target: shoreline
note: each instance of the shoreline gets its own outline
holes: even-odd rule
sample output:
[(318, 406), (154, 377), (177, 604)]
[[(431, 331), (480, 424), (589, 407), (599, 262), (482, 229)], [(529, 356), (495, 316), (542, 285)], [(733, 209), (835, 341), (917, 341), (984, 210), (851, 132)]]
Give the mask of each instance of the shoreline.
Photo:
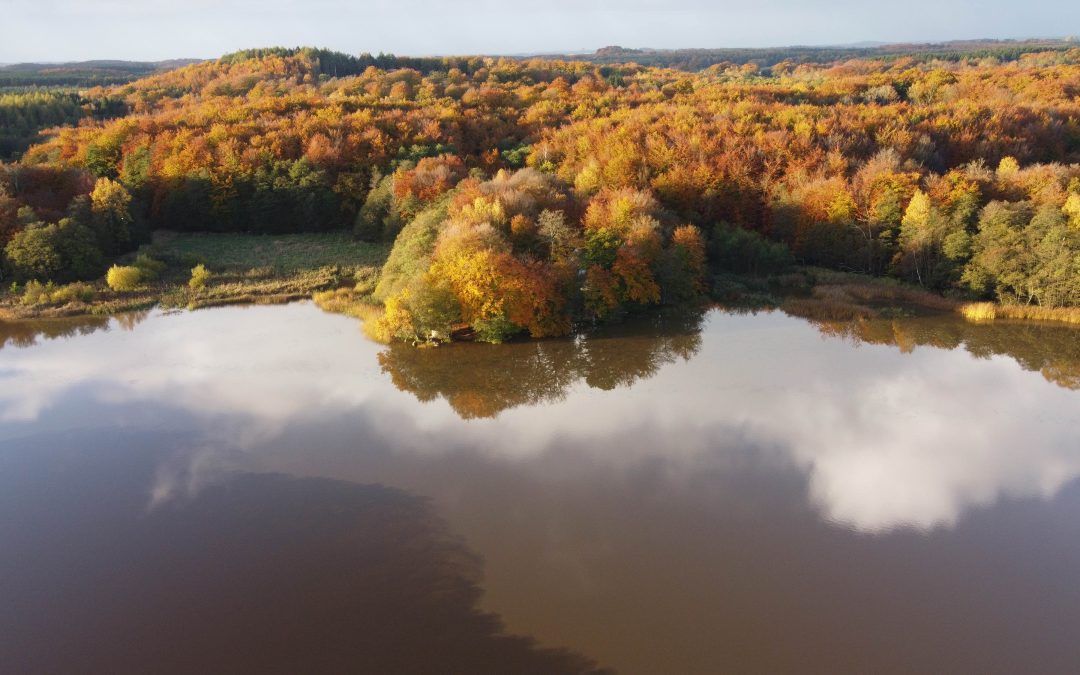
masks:
[[(73, 298), (65, 302), (24, 303), (21, 294), (7, 289), (0, 291), (0, 322), (55, 318), (105, 316), (154, 308), (195, 310), (200, 308), (245, 304), (279, 304), (310, 299), (323, 310), (369, 320), (382, 309), (371, 301), (370, 293), (389, 254), (389, 245), (360, 242), (345, 232), (273, 235), (245, 235), (156, 231), (150, 244), (127, 257), (143, 252), (165, 262), (161, 276), (131, 291), (111, 290), (102, 278), (84, 285), (90, 297)], [(1080, 326), (1080, 308), (1048, 308), (976, 301), (950, 297), (896, 280), (822, 268), (797, 266), (785, 273), (763, 276), (722, 273), (714, 275), (705, 301), (728, 307), (754, 309), (774, 308), (810, 319), (850, 320), (949, 313), (974, 323), (1025, 322)], [(189, 288), (190, 268), (204, 263), (213, 273), (204, 288)]]

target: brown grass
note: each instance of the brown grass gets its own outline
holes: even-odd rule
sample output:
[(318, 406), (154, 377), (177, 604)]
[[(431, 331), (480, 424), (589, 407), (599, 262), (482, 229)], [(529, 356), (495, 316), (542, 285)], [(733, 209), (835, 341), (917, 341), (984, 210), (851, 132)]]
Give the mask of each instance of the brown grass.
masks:
[(829, 321), (843, 321), (861, 318), (871, 318), (886, 313), (907, 313), (920, 310), (933, 312), (950, 311), (956, 308), (957, 302), (934, 293), (888, 280), (830, 271), (814, 269), (812, 275), (814, 284), (809, 297), (791, 297), (782, 303), (781, 307), (786, 313), (804, 318)]

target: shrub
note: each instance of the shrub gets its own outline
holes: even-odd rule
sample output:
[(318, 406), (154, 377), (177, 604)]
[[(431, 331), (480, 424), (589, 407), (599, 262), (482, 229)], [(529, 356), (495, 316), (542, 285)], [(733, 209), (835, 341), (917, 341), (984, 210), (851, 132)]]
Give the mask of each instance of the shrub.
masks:
[(1074, 307), (1049, 307), (1034, 305), (1020, 305), (998, 304), (987, 302), (969, 303), (960, 306), (959, 311), (967, 320), (977, 322), (999, 319), (1011, 319), (1035, 321), (1055, 321), (1076, 324), (1080, 324), (1080, 308)]
[(204, 288), (211, 278), (213, 274), (202, 263), (194, 267), (191, 271), (191, 277), (188, 284), (191, 289), (196, 290)]
[(78, 282), (64, 286), (58, 287), (52, 282), (44, 284), (35, 280), (31, 280), (26, 284), (20, 301), (23, 305), (30, 306), (53, 304), (61, 305), (76, 301), (88, 302), (94, 298), (94, 290), (89, 284)]
[(164, 262), (155, 259), (145, 253), (141, 253), (136, 256), (132, 266), (139, 268), (142, 273), (142, 279), (147, 281), (157, 279), (167, 266)]
[(379, 271), (373, 267), (362, 267), (355, 272), (353, 276), (355, 282), (354, 293), (361, 295), (372, 295), (377, 284)]
[(29, 306), (43, 304), (47, 303), (49, 298), (49, 290), (46, 285), (36, 280), (30, 280), (26, 285), (21, 300), (21, 304)]
[(143, 282), (143, 273), (140, 268), (133, 266), (123, 266), (113, 265), (108, 271), (106, 277), (106, 281), (109, 287), (115, 291), (128, 291), (136, 289)]
[(521, 328), (511, 322), (503, 315), (496, 315), (489, 318), (475, 320), (472, 325), (478, 341), (498, 344), (522, 332)]
[(58, 304), (64, 304), (77, 301), (86, 303), (92, 301), (95, 295), (95, 291), (91, 285), (83, 282), (76, 282), (59, 288), (50, 294), (50, 302)]
[(321, 309), (328, 312), (341, 314), (366, 321), (375, 322), (381, 314), (381, 307), (368, 303), (363, 296), (348, 288), (341, 288), (325, 291), (315, 292), (312, 297), (315, 304)]

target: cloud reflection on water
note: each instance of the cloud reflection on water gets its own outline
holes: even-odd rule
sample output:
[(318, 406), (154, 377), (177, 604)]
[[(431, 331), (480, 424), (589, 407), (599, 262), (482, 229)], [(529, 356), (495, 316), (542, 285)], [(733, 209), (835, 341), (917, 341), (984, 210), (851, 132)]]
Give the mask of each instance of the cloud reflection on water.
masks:
[(60, 423), (50, 412), (64, 396), (81, 389), (102, 408), (130, 411), (123, 420), (88, 412), (81, 424), (140, 426), (139, 402), (172, 406), (206, 427), (211, 448), (231, 447), (253, 452), (294, 425), (359, 415), (398, 452), (427, 457), (449, 452), (480, 454), (490, 462), (530, 461), (557, 447), (576, 447), (579, 460), (620, 470), (660, 457), (690, 467), (707, 454), (726, 451), (718, 439), (742, 438), (753, 446), (781, 448), (808, 476), (810, 498), (826, 520), (869, 533), (907, 526), (921, 530), (953, 525), (968, 510), (992, 504), (1003, 496), (1049, 498), (1080, 474), (1076, 430), (1080, 420), (1080, 397), (1003, 356), (976, 358), (962, 349), (917, 348), (905, 354), (890, 344), (868, 344), (821, 335), (812, 324), (775, 313), (750, 316), (710, 313), (702, 326), (646, 324), (617, 335), (492, 347), (470, 345), (420, 352), (380, 346), (363, 339), (354, 321), (322, 313), (307, 304), (282, 307), (251, 307), (152, 316), (132, 330), (100, 332), (42, 342), (26, 349), (0, 349), (0, 437)]

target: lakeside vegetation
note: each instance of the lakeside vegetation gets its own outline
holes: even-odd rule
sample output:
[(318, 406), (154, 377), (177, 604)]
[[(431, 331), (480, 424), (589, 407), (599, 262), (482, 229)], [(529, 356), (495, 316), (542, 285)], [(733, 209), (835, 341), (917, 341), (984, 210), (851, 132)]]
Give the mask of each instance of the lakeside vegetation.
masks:
[[(697, 73), (629, 63), (471, 57), (413, 59), (300, 49), (252, 50), (84, 93), (89, 106), (105, 112), (56, 130), (14, 164), (0, 165), (0, 241), (3, 245), (4, 309), (9, 315), (111, 310), (157, 302), (174, 307), (311, 296), (326, 308), (367, 317), (374, 336), (418, 344), (465, 338), (497, 342), (519, 335), (554, 336), (658, 306), (693, 306), (710, 298), (781, 303), (794, 313), (864, 316), (890, 306), (964, 312), (973, 319), (995, 316), (1075, 321), (1080, 288), (1080, 48), (1032, 45), (996, 56), (972, 52), (872, 55), (826, 62), (715, 63)], [(833, 283), (806, 266), (859, 274), (851, 282)], [(267, 242), (306, 231), (293, 248)]]
[[(195, 308), (244, 303), (276, 303), (310, 298), (314, 293), (374, 277), (386, 257), (388, 245), (358, 241), (346, 233), (259, 235), (155, 232), (151, 243), (119, 259), (121, 263), (109, 270), (122, 270), (90, 283), (44, 284), (34, 281), (8, 286), (0, 296), (0, 319), (113, 314), (161, 305), (168, 308)], [(123, 281), (114, 277), (127, 275), (133, 278)], [(117, 287), (109, 284), (111, 276)]]

